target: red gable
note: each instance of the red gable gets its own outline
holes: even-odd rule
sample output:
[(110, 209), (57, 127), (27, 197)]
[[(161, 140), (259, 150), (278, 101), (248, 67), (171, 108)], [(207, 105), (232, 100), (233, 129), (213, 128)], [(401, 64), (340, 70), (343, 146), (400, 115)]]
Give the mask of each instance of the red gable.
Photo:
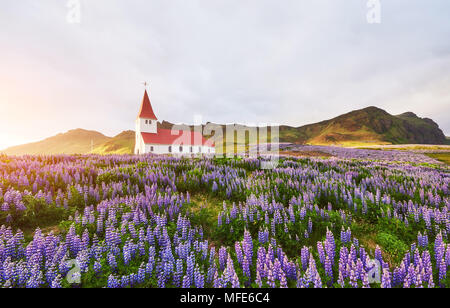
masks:
[(165, 129), (158, 129), (158, 133), (146, 133), (142, 132), (141, 134), (143, 138), (145, 144), (153, 144), (176, 145), (203, 145), (211, 147), (214, 147), (214, 143), (211, 139), (207, 140), (198, 132), (184, 131)]
[(156, 120), (158, 120), (157, 119), (154, 113), (146, 90), (145, 91), (144, 96), (142, 102), (140, 110), (138, 117), (141, 118)]

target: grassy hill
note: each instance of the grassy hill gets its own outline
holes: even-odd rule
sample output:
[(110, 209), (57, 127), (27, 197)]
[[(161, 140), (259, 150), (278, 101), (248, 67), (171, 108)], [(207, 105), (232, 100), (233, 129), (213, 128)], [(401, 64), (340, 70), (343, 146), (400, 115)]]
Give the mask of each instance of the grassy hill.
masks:
[[(299, 127), (279, 126), (279, 141), (301, 144), (328, 145), (355, 146), (397, 144), (449, 144), (450, 140), (446, 137), (435, 122), (427, 118), (421, 118), (411, 112), (404, 113), (396, 116), (376, 107), (370, 107), (350, 112), (329, 120)], [(61, 153), (70, 154), (77, 153), (120, 154), (133, 153), (135, 138), (133, 131), (125, 131), (114, 137), (108, 137), (98, 132), (76, 129), (63, 134), (59, 134), (39, 142), (9, 148), (2, 152), (9, 155), (36, 154), (50, 154)], [(223, 145), (227, 150), (239, 147), (244, 150), (249, 138), (244, 134), (243, 140), (236, 140), (232, 145), (224, 145), (222, 140), (215, 140), (218, 153)], [(174, 124), (164, 121), (158, 124), (158, 128), (170, 129)], [(225, 133), (226, 125), (220, 125)], [(259, 143), (271, 141), (259, 139)], [(245, 130), (245, 125), (239, 128)], [(93, 145), (93, 151), (91, 147), (91, 141)]]
[(133, 153), (135, 144), (135, 131), (125, 131), (114, 137), (97, 147), (90, 153), (101, 154), (126, 154)]
[[(379, 108), (375, 107), (370, 107), (350, 112), (332, 119), (313, 124), (298, 127), (284, 126), (279, 126), (279, 138), (280, 142), (288, 142), (300, 144), (327, 145), (354, 146), (361, 146), (373, 144), (381, 145), (394, 144), (446, 144), (448, 140), (440, 129), (438, 125), (430, 119), (417, 117), (414, 113), (409, 112), (394, 116)], [(239, 145), (244, 144), (249, 141), (247, 136), (244, 140), (237, 140), (235, 143)], [(216, 140), (216, 145), (221, 143), (222, 141)], [(225, 132), (226, 125), (221, 125)], [(266, 140), (258, 140), (261, 142), (266, 142)], [(241, 129), (247, 129), (243, 125)]]
[(397, 144), (445, 144), (445, 136), (437, 124), (430, 119), (425, 118), (421, 118), (410, 112), (402, 114), (397, 116), (391, 115), (385, 111), (376, 107), (369, 107), (364, 109), (354, 111), (329, 120), (297, 128), (294, 133), (291, 128), (283, 129), (295, 136), (289, 141), (297, 143), (320, 144), (329, 144), (350, 145), (358, 143)]
[(42, 141), (11, 147), (1, 152), (8, 155), (19, 155), (28, 154), (32, 155), (45, 154), (81, 154), (91, 152), (91, 146), (97, 147), (109, 140), (110, 138), (96, 131), (93, 131), (81, 129), (76, 129), (42, 140)]

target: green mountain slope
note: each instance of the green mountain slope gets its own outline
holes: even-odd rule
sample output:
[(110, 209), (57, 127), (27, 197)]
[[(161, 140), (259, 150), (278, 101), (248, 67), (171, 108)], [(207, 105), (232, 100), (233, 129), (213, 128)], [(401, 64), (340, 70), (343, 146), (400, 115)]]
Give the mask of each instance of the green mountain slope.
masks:
[(91, 153), (100, 154), (129, 154), (133, 153), (135, 144), (135, 131), (125, 131), (121, 133), (95, 148)]
[[(295, 135), (298, 139), (292, 138), (291, 141), (298, 143), (323, 144), (338, 144), (361, 143), (398, 144), (444, 144), (446, 141), (445, 136), (437, 124), (430, 119), (425, 118), (421, 118), (410, 112), (402, 114), (397, 116), (391, 115), (385, 111), (376, 107), (370, 107), (350, 112), (332, 119), (314, 124), (303, 126), (296, 129)], [(281, 129), (290, 133), (293, 129)]]

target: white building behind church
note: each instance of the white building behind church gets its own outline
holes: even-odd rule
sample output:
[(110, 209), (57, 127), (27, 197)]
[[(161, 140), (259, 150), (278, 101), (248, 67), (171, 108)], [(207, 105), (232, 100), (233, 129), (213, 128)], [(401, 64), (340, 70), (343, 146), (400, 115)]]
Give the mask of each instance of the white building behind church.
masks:
[(154, 113), (146, 89), (144, 95), (141, 105), (140, 110), (135, 122), (136, 127), (135, 130), (135, 154), (147, 154), (145, 153), (162, 154), (188, 155), (201, 154), (215, 154), (215, 146), (213, 141), (205, 139), (200, 132), (196, 132), (165, 129), (158, 129), (157, 118)]

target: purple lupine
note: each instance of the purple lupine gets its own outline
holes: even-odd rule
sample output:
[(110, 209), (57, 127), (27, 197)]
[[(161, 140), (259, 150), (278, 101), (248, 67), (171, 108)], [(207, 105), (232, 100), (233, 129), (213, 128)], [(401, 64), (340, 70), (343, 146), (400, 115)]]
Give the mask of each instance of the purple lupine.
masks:
[(108, 263), (111, 269), (114, 270), (117, 268), (117, 264), (116, 259), (114, 255), (115, 254), (109, 253), (107, 259), (108, 259)]
[(328, 255), (327, 255), (324, 263), (325, 267), (325, 271), (328, 277), (330, 277), (332, 283), (333, 279), (333, 270), (331, 261)]
[(237, 259), (240, 264), (242, 264), (243, 260), (243, 255), (241, 246), (240, 242), (236, 242), (235, 245), (235, 251)]
[(325, 252), (323, 247), (323, 243), (319, 241), (318, 243), (317, 241), (317, 249), (319, 256), (320, 261), (323, 265), (325, 261)]
[(334, 237), (331, 231), (327, 230), (325, 244), (325, 251), (327, 255), (328, 256), (332, 266), (334, 265), (335, 251), (335, 242)]
[(248, 262), (247, 256), (244, 256), (242, 264), (243, 272), (245, 276), (249, 279), (251, 278), (250, 267), (249, 260)]
[(219, 262), (220, 268), (222, 271), (225, 267), (227, 258), (227, 252), (225, 247), (221, 247), (219, 250)]
[(107, 287), (110, 288), (119, 288), (119, 282), (117, 278), (112, 275), (109, 275), (107, 283)]
[(144, 283), (146, 276), (145, 268), (145, 264), (143, 262), (138, 269), (137, 282), (140, 284)]
[(322, 282), (320, 277), (318, 273), (316, 273), (314, 280), (314, 288), (322, 288)]
[(190, 254), (187, 258), (187, 264), (186, 275), (189, 280), (189, 285), (191, 285), (193, 281), (194, 270), (195, 264), (195, 259), (193, 255), (194, 254)]
[(247, 258), (249, 263), (251, 264), (252, 262), (253, 248), (253, 244), (251, 234), (246, 229), (244, 232), (244, 239), (242, 243), (243, 250), (245, 255)]
[(267, 283), (271, 288), (275, 288), (275, 280), (273, 274), (272, 269), (269, 268), (268, 271), (267, 279)]
[(447, 266), (446, 262), (443, 257), (441, 261), (439, 264), (439, 280), (441, 285), (443, 285), (443, 282), (444, 280), (447, 276)]
[(339, 274), (338, 283), (339, 284), (341, 288), (344, 288), (345, 287), (345, 283), (342, 272), (343, 271), (339, 270)]
[(307, 267), (309, 262), (309, 255), (310, 253), (308, 247), (304, 246), (301, 250), (301, 261), (303, 270), (306, 270)]

